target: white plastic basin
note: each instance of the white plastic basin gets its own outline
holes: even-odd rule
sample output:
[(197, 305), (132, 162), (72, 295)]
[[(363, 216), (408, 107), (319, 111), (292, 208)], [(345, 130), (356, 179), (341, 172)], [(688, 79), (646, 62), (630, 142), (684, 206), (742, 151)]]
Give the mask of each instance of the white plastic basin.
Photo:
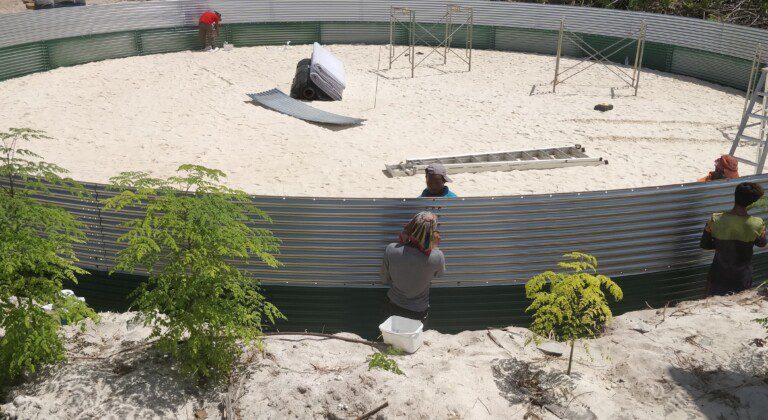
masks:
[(379, 326), (384, 342), (407, 353), (413, 353), (417, 351), (423, 343), (423, 325), (421, 321), (411, 319), (398, 316), (391, 316)]

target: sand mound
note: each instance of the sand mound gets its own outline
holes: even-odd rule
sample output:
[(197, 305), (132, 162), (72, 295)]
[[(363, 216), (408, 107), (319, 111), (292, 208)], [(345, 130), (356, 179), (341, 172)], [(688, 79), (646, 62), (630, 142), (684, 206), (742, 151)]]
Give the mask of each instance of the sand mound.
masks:
[[(384, 166), (410, 158), (583, 145), (590, 156), (607, 158), (611, 165), (548, 170), (455, 175), (453, 188), (461, 197), (599, 190), (691, 182), (711, 171), (714, 159), (728, 150), (744, 104), (740, 92), (678, 76), (649, 72), (643, 73), (639, 97), (634, 97), (626, 86), (615, 91), (617, 98), (611, 99), (611, 87), (621, 87), (621, 81), (599, 65), (560, 85), (557, 94), (530, 94), (532, 87), (553, 79), (554, 57), (495, 51), (474, 51), (471, 73), (455, 58), (444, 67), (434, 54), (411, 80), (405, 61), (396, 62), (393, 69), (380, 72), (377, 104), (373, 109), (378, 55), (387, 69), (387, 47), (335, 45), (329, 47), (345, 64), (349, 83), (342, 102), (312, 103), (320, 109), (369, 120), (363, 126), (334, 130), (301, 121), (249, 103), (246, 94), (278, 87), (288, 93), (297, 62), (311, 54), (311, 46), (278, 47), (243, 48), (210, 53), (188, 52), (117, 59), (39, 73), (0, 83), (0, 128), (28, 126), (45, 130), (58, 140), (33, 145), (45, 158), (69, 169), (75, 179), (104, 182), (121, 171), (140, 170), (168, 176), (182, 163), (197, 163), (229, 172), (228, 184), (255, 194), (280, 195), (370, 197), (416, 197), (423, 188), (422, 176), (388, 179), (382, 172)], [(608, 101), (616, 107), (605, 114), (594, 110), (594, 105)]]
[[(43, 370), (11, 393), (10, 401), (0, 411), (11, 418), (40, 419), (108, 417), (127, 418), (196, 418), (217, 418), (229, 406), (241, 418), (352, 418), (386, 402), (390, 405), (379, 413), (379, 418), (521, 418), (531, 411), (541, 418), (579, 418), (643, 419), (654, 418), (759, 418), (768, 412), (768, 383), (756, 375), (768, 373), (768, 347), (762, 343), (766, 331), (752, 320), (768, 313), (768, 303), (751, 292), (735, 296), (684, 303), (674, 308), (640, 311), (618, 316), (605, 336), (589, 342), (590, 354), (577, 348), (573, 377), (563, 376), (567, 358), (546, 356), (533, 345), (524, 346), (528, 331), (522, 328), (465, 332), (454, 336), (427, 331), (425, 345), (415, 355), (394, 357), (405, 375), (368, 369), (365, 358), (374, 351), (368, 346), (329, 339), (295, 336), (270, 337), (264, 354), (250, 354), (245, 369), (229, 390), (200, 391), (176, 374), (165, 357), (149, 350), (127, 351), (148, 338), (149, 330), (131, 322), (132, 314), (104, 314), (102, 323), (83, 332), (67, 328), (67, 341), (71, 355), (69, 363)], [(95, 359), (121, 352), (108, 359)]]

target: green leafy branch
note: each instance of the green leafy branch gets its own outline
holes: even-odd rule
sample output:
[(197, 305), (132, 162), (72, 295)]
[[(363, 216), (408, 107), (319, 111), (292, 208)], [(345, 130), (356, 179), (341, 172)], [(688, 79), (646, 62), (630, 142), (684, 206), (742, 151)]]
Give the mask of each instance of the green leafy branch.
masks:
[(402, 375), (403, 373), (400, 369), (396, 361), (388, 356), (395, 356), (402, 355), (402, 351), (389, 347), (386, 352), (376, 352), (368, 356), (367, 359), (369, 370), (374, 369), (380, 369), (395, 373), (395, 374)]
[(166, 179), (154, 178), (143, 172), (126, 172), (112, 179), (113, 187), (120, 193), (105, 201), (105, 208), (119, 210), (129, 206), (142, 208), (143, 216), (123, 224), (129, 230), (118, 239), (127, 245), (119, 254), (115, 269), (130, 272), (142, 267), (149, 272), (149, 280), (136, 290), (132, 296), (134, 306), (141, 312), (146, 324), (152, 326), (152, 336), (159, 338), (158, 346), (179, 360), (184, 371), (200, 378), (220, 379), (228, 377), (234, 362), (242, 352), (238, 342), (260, 346), (263, 325), (285, 317), (260, 292), (259, 281), (236, 266), (236, 262), (246, 263), (255, 258), (268, 267), (276, 268), (281, 265), (275, 256), (279, 251), (280, 242), (268, 229), (252, 226), (255, 220), (271, 224), (271, 218), (264, 212), (254, 207), (246, 193), (219, 184), (225, 173), (196, 165), (183, 165), (178, 168), (179, 174)]
[[(61, 176), (67, 172), (59, 166), (42, 161), (40, 156), (29, 150), (20, 147), (22, 143), (52, 139), (41, 131), (24, 128), (12, 128), (5, 132), (0, 132), (0, 327), (6, 332), (0, 339), (0, 387), (8, 385), (26, 372), (34, 372), (39, 365), (64, 360), (64, 347), (58, 334), (62, 322), (77, 323), (89, 318), (97, 320), (96, 314), (83, 303), (61, 294), (64, 282), (77, 283), (77, 275), (87, 273), (78, 267), (73, 245), (85, 241), (82, 224), (64, 209), (35, 199), (36, 194), (48, 194), (55, 187), (62, 193), (81, 198), (86, 196), (85, 189), (71, 179)], [(42, 306), (51, 304), (51, 311), (45, 311)]]
[(559, 341), (570, 342), (571, 349), (567, 374), (570, 374), (575, 340), (594, 337), (599, 334), (601, 328), (611, 319), (612, 314), (606, 298), (606, 292), (618, 301), (624, 297), (620, 287), (608, 277), (597, 274), (597, 261), (593, 256), (577, 252), (564, 255), (565, 260), (557, 264), (565, 271), (559, 272), (549, 271), (536, 276), (526, 283), (526, 296), (533, 301), (526, 311), (532, 313), (534, 319), (529, 329), (534, 333), (531, 339), (539, 342), (543, 337)]

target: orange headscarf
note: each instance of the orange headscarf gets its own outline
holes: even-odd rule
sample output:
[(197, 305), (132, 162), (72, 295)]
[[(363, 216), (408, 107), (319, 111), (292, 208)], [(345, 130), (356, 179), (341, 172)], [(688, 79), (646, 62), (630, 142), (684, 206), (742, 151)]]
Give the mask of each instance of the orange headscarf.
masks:
[(728, 155), (723, 155), (715, 161), (715, 171), (720, 172), (724, 174), (725, 178), (732, 179), (739, 177), (738, 170), (738, 162), (734, 156)]
[(700, 182), (707, 182), (720, 179), (730, 179), (739, 178), (738, 169), (738, 162), (736, 158), (730, 155), (723, 155), (715, 161), (715, 171), (711, 172), (705, 177), (698, 180)]

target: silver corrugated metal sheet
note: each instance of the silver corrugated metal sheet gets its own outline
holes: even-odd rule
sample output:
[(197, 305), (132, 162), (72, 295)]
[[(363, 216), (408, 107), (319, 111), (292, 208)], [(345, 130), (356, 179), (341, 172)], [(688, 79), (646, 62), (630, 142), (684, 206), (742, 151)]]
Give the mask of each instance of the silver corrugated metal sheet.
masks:
[[(740, 180), (624, 190), (529, 196), (446, 199), (361, 199), (253, 197), (254, 205), (269, 213), (275, 223), (268, 226), (283, 242), (280, 260), (286, 265), (278, 271), (254, 262), (245, 266), (266, 284), (362, 286), (375, 286), (383, 250), (386, 244), (395, 240), (400, 229), (417, 211), (430, 210), (440, 214), (441, 232), (449, 273), (435, 282), (435, 286), (473, 286), (520, 284), (536, 274), (553, 268), (563, 254), (573, 251), (589, 252), (598, 258), (603, 273), (612, 276), (665, 272), (705, 265), (712, 259), (712, 254), (698, 248), (701, 231), (710, 213), (727, 209), (732, 205), (733, 190)], [(76, 247), (82, 267), (102, 271), (113, 269), (117, 253), (122, 247), (117, 238), (126, 231), (119, 224), (142, 214), (135, 208), (119, 212), (104, 211), (97, 201), (114, 194), (102, 185), (86, 184), (93, 196), (84, 202), (59, 193), (39, 198), (66, 207), (85, 223), (88, 242)], [(750, 179), (768, 186), (768, 174)]]
[[(223, 14), (226, 23), (283, 22), (317, 21), (324, 22), (388, 22), (390, 5), (418, 8), (417, 19), (426, 22), (435, 21), (445, 10), (445, 2), (432, 0), (410, 1), (346, 0), (317, 1), (311, 0), (280, 0), (266, 1), (221, 0), (217, 1), (156, 1), (46, 10), (0, 16), (0, 47), (61, 38), (142, 29), (194, 26), (200, 13), (212, 7)], [(569, 30), (605, 36), (624, 36), (637, 27), (642, 19), (648, 22), (648, 41), (703, 50), (750, 60), (757, 43), (768, 44), (768, 31), (689, 18), (592, 8), (473, 0), (458, 3), (475, 8), (475, 25), (557, 30), (559, 19), (566, 18)]]
[(248, 95), (252, 100), (272, 110), (304, 120), (323, 124), (342, 125), (358, 125), (365, 121), (364, 119), (349, 117), (336, 114), (321, 110), (310, 106), (289, 96), (277, 89), (271, 89), (271, 90)]

